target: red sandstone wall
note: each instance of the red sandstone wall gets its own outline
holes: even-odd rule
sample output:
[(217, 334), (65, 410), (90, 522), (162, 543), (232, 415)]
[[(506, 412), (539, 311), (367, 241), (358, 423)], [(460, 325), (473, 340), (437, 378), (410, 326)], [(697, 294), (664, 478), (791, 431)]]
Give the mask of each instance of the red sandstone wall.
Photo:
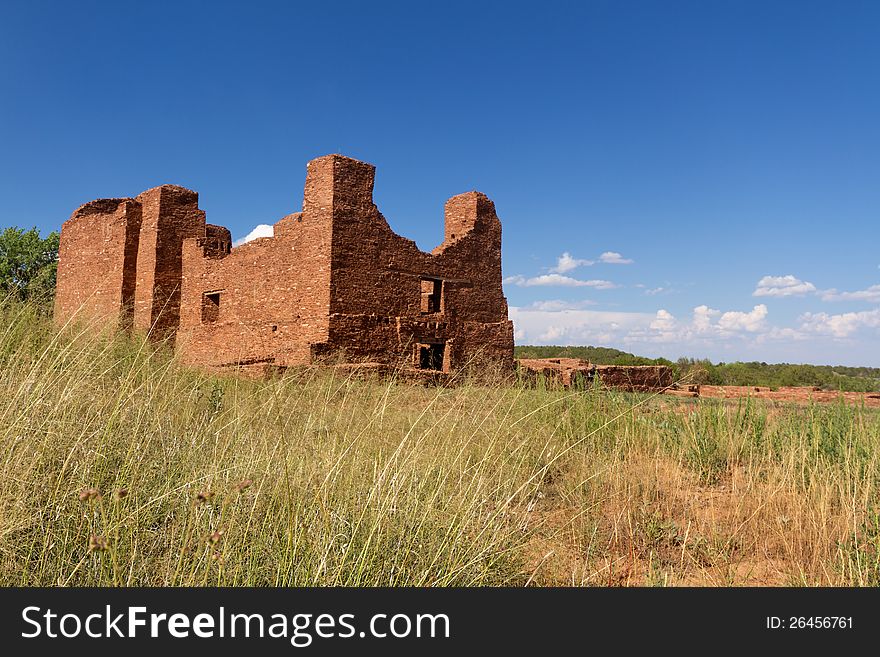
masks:
[[(501, 360), (512, 366), (513, 333), (501, 284), (501, 226), (491, 200), (474, 191), (454, 197), (446, 203), (446, 241), (431, 253), (421, 252), (415, 243), (394, 233), (372, 201), (374, 166), (333, 154), (309, 163), (310, 175), (332, 181), (333, 223), (333, 251), (331, 280), (330, 335), (325, 350), (344, 349), (352, 355), (389, 363), (408, 356), (416, 342), (446, 342), (447, 348), (446, 369), (460, 367), (476, 356)], [(421, 276), (442, 280), (442, 306), (437, 313), (423, 314)]]
[[(491, 200), (476, 192), (459, 195), (446, 202), (445, 242), (431, 253), (421, 252), (413, 242), (395, 234), (372, 202), (374, 166), (333, 154), (308, 164), (302, 212), (285, 217), (275, 225), (275, 235), (232, 249), (229, 230), (206, 223), (195, 192), (171, 185), (150, 189), (134, 199), (94, 202), (78, 210), (63, 230), (58, 292), (59, 318), (91, 292), (93, 310), (123, 316), (123, 321), (158, 338), (175, 338), (185, 361), (203, 365), (300, 364), (329, 353), (344, 352), (350, 359), (397, 363), (402, 355), (410, 365), (418, 363), (418, 343), (445, 343), (443, 370), (459, 368), (478, 358), (492, 358), (513, 366), (513, 331), (501, 285), (501, 227)], [(426, 276), (443, 282), (439, 308), (425, 302), (435, 284), (421, 281)], [(107, 273), (95, 290), (94, 271)]]
[[(184, 359), (189, 362), (216, 366), (261, 363), (283, 366), (312, 362), (312, 344), (326, 342), (328, 334), (328, 310), (330, 303), (330, 260), (332, 227), (331, 200), (327, 198), (321, 180), (307, 176), (304, 212), (287, 216), (275, 224), (274, 237), (258, 239), (233, 249), (226, 255), (212, 257), (199, 240), (186, 240), (183, 254), (183, 292), (180, 330), (178, 336)], [(203, 322), (202, 312), (203, 296), (207, 292), (220, 292), (219, 314), (213, 321)]]
[(101, 199), (82, 206), (63, 224), (61, 233), (55, 304), (55, 320), (62, 323), (75, 316), (87, 320), (98, 320), (116, 326), (118, 322), (124, 326), (129, 324), (134, 290), (136, 257), (141, 216), (140, 205), (132, 199)]
[(619, 390), (636, 391), (656, 391), (673, 385), (674, 379), (672, 369), (666, 366), (628, 366), (600, 365), (596, 368), (599, 379), (605, 386)]
[[(269, 363), (282, 366), (311, 362), (313, 358), (339, 352), (352, 359), (395, 363), (403, 356), (411, 366), (418, 341), (447, 343), (446, 368), (464, 364), (479, 351), (485, 356), (512, 362), (513, 336), (501, 287), (500, 254), (500, 225), (490, 200), (474, 192), (452, 199), (448, 205), (447, 241), (432, 254), (421, 252), (413, 242), (395, 234), (372, 202), (373, 166), (333, 154), (308, 163), (302, 212), (285, 217), (275, 225), (274, 237), (259, 239), (211, 258), (199, 240), (188, 240), (184, 246), (180, 338), (186, 360), (206, 364)], [(443, 279), (443, 306), (440, 313), (421, 314), (420, 275)], [(204, 322), (202, 307), (205, 293), (219, 293), (220, 305), (218, 315)]]
[(539, 376), (549, 383), (566, 387), (573, 385), (579, 377), (583, 383), (591, 384), (595, 377), (605, 386), (616, 390), (646, 392), (661, 391), (673, 385), (674, 381), (672, 368), (665, 366), (636, 366), (594, 365), (585, 360), (570, 358), (549, 358), (545, 359), (518, 359), (517, 363), (522, 376), (527, 379), (536, 380)]
[(142, 207), (142, 219), (137, 260), (137, 276), (134, 305), (134, 328), (150, 332), (158, 338), (173, 338), (179, 325), (182, 269), (182, 241), (189, 238), (204, 238), (206, 234), (205, 213), (198, 208), (198, 193), (175, 185), (164, 185), (144, 192), (136, 198)]

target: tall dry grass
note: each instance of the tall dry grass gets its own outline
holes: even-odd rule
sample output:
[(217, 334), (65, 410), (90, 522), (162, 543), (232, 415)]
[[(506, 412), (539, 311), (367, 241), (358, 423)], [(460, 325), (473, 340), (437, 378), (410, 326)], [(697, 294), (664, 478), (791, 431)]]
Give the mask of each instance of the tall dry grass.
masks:
[(30, 307), (6, 302), (0, 306), (0, 579), (4, 585), (561, 585), (788, 584), (873, 585), (880, 583), (880, 517), (877, 492), (880, 413), (844, 406), (776, 407), (754, 402), (695, 401), (587, 390), (562, 391), (516, 384), (487, 386), (474, 378), (452, 388), (430, 388), (305, 369), (268, 382), (216, 376), (181, 367), (171, 356), (139, 340), (68, 329), (59, 333)]

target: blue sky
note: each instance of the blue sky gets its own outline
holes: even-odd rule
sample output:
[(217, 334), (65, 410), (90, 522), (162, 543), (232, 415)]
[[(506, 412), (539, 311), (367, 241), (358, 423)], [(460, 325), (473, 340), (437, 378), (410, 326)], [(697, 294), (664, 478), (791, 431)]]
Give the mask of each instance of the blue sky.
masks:
[(300, 207), (307, 160), (337, 151), (377, 165), (376, 202), (394, 229), (429, 250), (442, 240), (442, 202), (456, 193), (476, 188), (493, 198), (503, 225), (505, 287), (520, 344), (601, 344), (650, 355), (880, 366), (880, 3), (872, 2), (703, 2), (439, 3), (174, 3), (4, 2), (0, 11), (0, 224), (56, 229), (79, 204), (95, 198), (132, 195), (166, 181), (196, 189), (210, 222), (228, 226), (237, 238)]

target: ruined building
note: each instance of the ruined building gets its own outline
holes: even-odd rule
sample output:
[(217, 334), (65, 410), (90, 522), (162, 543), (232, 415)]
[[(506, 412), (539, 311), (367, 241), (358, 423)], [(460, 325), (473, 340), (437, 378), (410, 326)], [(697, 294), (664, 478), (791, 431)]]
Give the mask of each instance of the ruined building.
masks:
[(630, 366), (626, 365), (598, 365), (581, 358), (519, 358), (516, 363), (526, 379), (537, 380), (538, 376), (548, 384), (564, 387), (581, 386), (591, 386), (597, 379), (606, 387), (631, 392), (647, 392), (671, 389), (675, 384), (672, 370), (669, 366), (657, 365)]
[(185, 362), (202, 366), (246, 368), (307, 364), (338, 353), (346, 360), (396, 364), (403, 358), (413, 368), (449, 372), (479, 357), (513, 367), (513, 330), (502, 288), (501, 263), (501, 226), (492, 201), (478, 191), (449, 198), (445, 207), (445, 240), (430, 253), (420, 251), (414, 242), (394, 233), (373, 202), (374, 166), (338, 155), (328, 155), (308, 163), (302, 209), (275, 222), (273, 237), (256, 239), (233, 249), (229, 230), (207, 223), (196, 192), (169, 184), (148, 190), (134, 198), (101, 199), (80, 206), (62, 226), (55, 315), (60, 323), (73, 317), (94, 318), (172, 342)]

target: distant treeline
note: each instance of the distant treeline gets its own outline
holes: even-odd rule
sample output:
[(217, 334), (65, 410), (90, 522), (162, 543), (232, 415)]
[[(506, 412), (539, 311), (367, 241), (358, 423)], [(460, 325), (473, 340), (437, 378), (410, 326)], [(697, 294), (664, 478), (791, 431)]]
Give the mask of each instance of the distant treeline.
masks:
[(716, 385), (735, 385), (768, 386), (775, 389), (784, 386), (812, 386), (833, 390), (868, 392), (880, 392), (880, 368), (836, 366), (822, 366), (802, 364), (770, 364), (763, 362), (748, 362), (716, 363), (703, 359), (680, 358), (676, 362), (663, 358), (651, 359), (607, 347), (516, 346), (515, 355), (521, 358), (554, 358), (558, 357), (581, 358), (597, 364), (632, 365), (666, 365), (674, 368), (677, 378), (692, 383)]

